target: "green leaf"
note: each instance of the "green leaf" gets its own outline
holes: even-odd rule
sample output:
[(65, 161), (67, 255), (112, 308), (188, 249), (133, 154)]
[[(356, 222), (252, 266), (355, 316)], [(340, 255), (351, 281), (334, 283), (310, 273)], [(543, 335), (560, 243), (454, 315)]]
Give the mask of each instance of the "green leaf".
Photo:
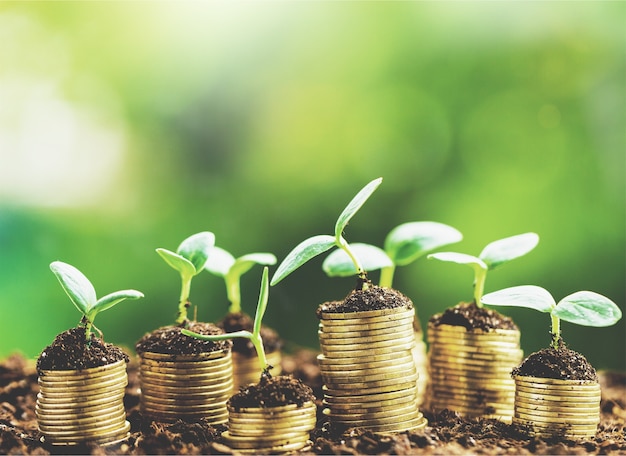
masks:
[(56, 261), (50, 264), (50, 268), (59, 281), (62, 287), (73, 303), (83, 315), (87, 315), (90, 311), (97, 301), (95, 290), (91, 282), (87, 279), (85, 275), (76, 268), (66, 263), (60, 261)]
[(195, 275), (201, 272), (215, 243), (215, 237), (213, 233), (209, 232), (200, 232), (189, 237), (182, 242), (177, 249), (176, 253), (188, 260), (192, 263), (195, 269)]
[(618, 306), (610, 299), (597, 293), (589, 291), (580, 291), (567, 296), (561, 300), (553, 311), (553, 315), (565, 321), (586, 326), (600, 327), (609, 326), (614, 324), (621, 319), (622, 313)]
[(285, 258), (278, 267), (271, 280), (270, 284), (274, 286), (299, 267), (314, 257), (327, 251), (335, 245), (335, 237), (327, 235), (317, 235), (303, 241), (294, 248)]
[(382, 177), (374, 180), (369, 183), (357, 193), (357, 195), (353, 198), (340, 215), (335, 226), (335, 237), (338, 243), (345, 227), (349, 221), (382, 182)]
[(443, 246), (461, 241), (463, 237), (461, 233), (451, 226), (436, 222), (425, 221), (423, 222), (410, 222), (402, 224), (393, 229), (386, 237), (384, 245), (384, 249), (395, 265), (402, 266), (409, 264), (427, 252)]
[(211, 273), (217, 276), (225, 277), (235, 262), (234, 256), (225, 250), (217, 246), (214, 246), (205, 264), (204, 268)]
[(484, 295), (481, 300), (484, 304), (489, 305), (523, 307), (532, 309), (546, 313), (551, 313), (556, 306), (556, 302), (550, 293), (546, 290), (538, 286), (526, 285), (507, 288)]
[(488, 266), (481, 259), (467, 254), (452, 252), (439, 252), (428, 255), (427, 259), (435, 259), (446, 262), (451, 262), (461, 264), (466, 264), (476, 269), (480, 269), (487, 270)]
[(518, 257), (522, 256), (534, 249), (539, 241), (539, 236), (534, 233), (526, 233), (502, 239), (493, 242), (487, 245), (480, 254), (479, 258), (485, 262), (489, 267), (489, 269), (493, 269), (500, 265)]
[(266, 265), (263, 269), (263, 272), (260, 287), (259, 297), (257, 305), (253, 327), (253, 334), (260, 336), (260, 331), (263, 317), (267, 308), (269, 292), (268, 275), (269, 268)]
[(194, 265), (190, 261), (178, 254), (162, 248), (157, 248), (156, 251), (165, 261), (169, 265), (180, 273), (182, 277), (188, 278), (192, 277), (197, 274)]
[[(387, 254), (381, 249), (372, 245), (361, 243), (354, 243), (349, 245), (354, 254), (361, 262), (364, 270), (371, 271), (393, 266), (393, 263)], [(353, 262), (345, 251), (341, 249), (336, 249), (324, 261), (322, 267), (325, 273), (331, 277), (345, 277), (357, 275), (357, 271)]]
[(128, 299), (132, 300), (142, 298), (144, 297), (143, 293), (135, 290), (121, 290), (109, 294), (99, 299), (90, 311), (90, 320), (93, 321), (93, 316), (102, 311), (106, 310), (123, 301)]
[(230, 269), (229, 274), (234, 276), (239, 277), (248, 271), (255, 265), (273, 265), (277, 262), (277, 258), (272, 253), (250, 253), (242, 256), (236, 259)]

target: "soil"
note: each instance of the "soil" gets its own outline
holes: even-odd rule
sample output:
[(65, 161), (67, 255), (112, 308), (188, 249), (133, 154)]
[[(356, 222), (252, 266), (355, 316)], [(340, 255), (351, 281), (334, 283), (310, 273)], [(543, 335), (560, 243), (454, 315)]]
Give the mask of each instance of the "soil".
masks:
[(526, 376), (570, 380), (584, 380), (597, 381), (598, 377), (596, 371), (586, 359), (583, 355), (567, 348), (560, 338), (559, 348), (550, 347), (531, 354), (522, 362), (520, 366), (514, 369), (512, 373), (513, 376)]
[(465, 302), (461, 302), (455, 306), (447, 309), (442, 313), (436, 314), (431, 317), (429, 321), (429, 325), (438, 326), (444, 324), (455, 326), (463, 326), (469, 331), (477, 329), (485, 331), (490, 331), (496, 329), (515, 330), (519, 330), (511, 318), (505, 316), (494, 310), (482, 307), (478, 307), (474, 302), (469, 303)]
[(106, 343), (92, 333), (89, 339), (86, 338), (84, 327), (77, 327), (58, 334), (52, 344), (45, 348), (38, 359), (37, 366), (38, 371), (47, 370), (79, 370), (107, 365), (122, 360), (129, 361), (128, 356), (119, 348), (111, 344)]
[(240, 392), (232, 396), (228, 402), (228, 404), (237, 410), (248, 407), (254, 408), (263, 407), (261, 408), (295, 404), (300, 407), (306, 402), (311, 402), (315, 401), (315, 397), (311, 388), (306, 385), (300, 380), (292, 377), (282, 376), (272, 377), (266, 374), (263, 374), (258, 384), (254, 384), (241, 388)]
[[(221, 321), (217, 322), (217, 326), (221, 328), (225, 333), (230, 333), (242, 330), (246, 330), (252, 332), (254, 320), (248, 315), (241, 312), (235, 313), (228, 313)], [(276, 331), (263, 325), (261, 326), (260, 334), (266, 354), (277, 352), (282, 349), (283, 344), (282, 340)], [(256, 357), (256, 351), (250, 339), (242, 338), (235, 338), (233, 341), (232, 351), (248, 357)]]
[[(317, 351), (299, 350), (293, 354), (283, 356), (283, 370), (312, 388), (318, 407), (318, 425), (312, 435), (313, 444), (311, 448), (298, 454), (394, 454), (461, 455), (492, 454), (496, 455), (565, 454), (583, 455), (626, 454), (626, 375), (622, 373), (599, 372), (598, 377), (602, 388), (601, 421), (595, 439), (579, 442), (563, 439), (544, 439), (528, 436), (523, 429), (489, 419), (463, 419), (453, 412), (445, 411), (436, 414), (423, 410), (430, 423), (425, 429), (392, 435), (379, 435), (353, 428), (343, 431), (332, 428), (321, 412), (322, 408), (321, 376), (316, 361)], [(171, 424), (155, 422), (143, 417), (139, 411), (138, 364), (136, 357), (132, 357), (128, 366), (129, 382), (124, 400), (131, 426), (131, 436), (124, 441), (111, 446), (86, 445), (74, 448), (54, 448), (41, 443), (34, 412), (38, 385), (35, 365), (16, 355), (0, 362), (0, 454), (95, 454), (229, 454), (234, 453), (219, 439), (226, 426), (209, 426), (203, 421), (195, 423), (178, 422)]]
[(329, 301), (318, 306), (317, 313), (318, 318), (321, 318), (321, 313), (334, 313), (353, 312), (375, 310), (397, 308), (413, 309), (413, 304), (409, 298), (398, 291), (390, 288), (375, 286), (370, 284), (368, 288), (355, 290), (348, 294), (343, 301)]
[(166, 354), (194, 354), (207, 353), (227, 350), (232, 347), (232, 340), (214, 341), (206, 341), (187, 336), (181, 333), (181, 329), (185, 328), (200, 334), (210, 335), (215, 334), (223, 334), (223, 330), (211, 323), (193, 322), (187, 322), (186, 326), (167, 326), (159, 328), (141, 338), (137, 343), (135, 349), (138, 354), (148, 352)]

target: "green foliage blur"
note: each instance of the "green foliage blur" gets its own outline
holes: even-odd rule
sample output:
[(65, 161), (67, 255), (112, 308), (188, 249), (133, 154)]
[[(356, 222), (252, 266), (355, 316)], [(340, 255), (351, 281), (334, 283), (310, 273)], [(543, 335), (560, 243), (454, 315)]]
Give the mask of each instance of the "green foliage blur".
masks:
[[(626, 110), (624, 22), (626, 3), (620, 2), (54, 2), (2, 2), (0, 12), (0, 359), (16, 351), (33, 358), (61, 332), (76, 325), (81, 318), (47, 267), (56, 259), (75, 265), (92, 281), (99, 295), (130, 287), (145, 293), (145, 299), (123, 303), (98, 319), (106, 341), (132, 349), (142, 334), (175, 321), (180, 278), (154, 253), (157, 246), (174, 250), (185, 237), (200, 231), (214, 232), (217, 245), (237, 255), (257, 251), (274, 253), (280, 261), (301, 239), (332, 231), (338, 213), (364, 184), (381, 175), (385, 181), (346, 228), (346, 240), (380, 245), (391, 228), (408, 221), (438, 221), (458, 228), (465, 236), (452, 250), (475, 255), (490, 241), (533, 230), (542, 237), (536, 250), (490, 274), (484, 292), (530, 283), (546, 288), (558, 299), (577, 290), (591, 290), (612, 298), (624, 311), (626, 268)], [(355, 284), (353, 279), (328, 279), (321, 269), (322, 257), (315, 259), (271, 289), (265, 323), (277, 329), (291, 347), (318, 347), (315, 309), (321, 302), (343, 298)], [(396, 271), (394, 286), (414, 300), (423, 326), (431, 315), (472, 297), (472, 270), (423, 259)], [(625, 320), (610, 328), (585, 328), (563, 323), (563, 337), (570, 347), (584, 354), (597, 369), (626, 370)], [(219, 320), (229, 308), (223, 280), (204, 272), (192, 282), (190, 314), (205, 322)], [(526, 355), (549, 345), (549, 322), (530, 310), (501, 308), (519, 324)], [(242, 277), (243, 308), (253, 315), (262, 269), (258, 266)]]

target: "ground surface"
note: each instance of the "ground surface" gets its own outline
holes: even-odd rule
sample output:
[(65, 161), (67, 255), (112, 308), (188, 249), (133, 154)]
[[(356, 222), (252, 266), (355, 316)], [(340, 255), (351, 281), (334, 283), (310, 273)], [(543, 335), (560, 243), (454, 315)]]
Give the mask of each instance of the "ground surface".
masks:
[[(441, 455), (474, 454), (626, 454), (626, 375), (600, 372), (599, 376), (602, 387), (602, 420), (595, 438), (584, 443), (557, 439), (543, 440), (526, 436), (511, 426), (492, 420), (465, 420), (452, 413), (445, 412), (435, 416), (424, 410), (430, 425), (423, 430), (390, 436), (382, 436), (353, 429), (344, 431), (331, 428), (321, 414), (321, 379), (313, 352), (300, 350), (284, 359), (284, 371), (301, 380), (312, 388), (320, 405), (318, 426), (312, 435), (312, 446), (300, 454), (430, 454)], [(127, 454), (228, 454), (233, 452), (219, 440), (225, 426), (211, 427), (201, 423), (190, 424), (184, 423), (165, 424), (144, 420), (139, 411), (137, 364), (133, 360), (129, 366), (129, 382), (125, 402), (131, 424), (131, 436), (123, 442), (108, 447), (90, 446), (56, 449), (40, 443), (34, 411), (38, 386), (34, 365), (15, 355), (0, 364), (0, 454)]]

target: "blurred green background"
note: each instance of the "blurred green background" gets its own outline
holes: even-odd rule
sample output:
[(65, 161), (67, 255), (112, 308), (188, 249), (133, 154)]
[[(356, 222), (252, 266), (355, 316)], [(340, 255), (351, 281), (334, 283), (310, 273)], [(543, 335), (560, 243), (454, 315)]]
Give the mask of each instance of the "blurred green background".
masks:
[[(157, 246), (174, 250), (185, 237), (204, 229), (215, 233), (218, 245), (237, 256), (256, 251), (273, 252), (280, 260), (300, 241), (315, 234), (331, 234), (339, 211), (366, 182), (382, 175), (384, 182), (345, 231), (348, 241), (381, 244), (389, 229), (408, 221), (432, 220), (456, 226), (466, 237), (447, 249), (477, 255), (488, 242), (527, 231), (538, 232), (542, 241), (532, 253), (490, 273), (485, 291), (530, 283), (545, 287), (558, 299), (583, 288), (607, 295), (624, 310), (626, 269), (625, 2), (293, 2), (68, 2), (0, 3), (0, 358), (17, 351), (34, 358), (60, 332), (77, 324), (79, 315), (47, 266), (58, 259), (79, 267), (93, 282), (99, 295), (128, 287), (143, 291), (146, 299), (122, 304), (96, 319), (107, 341), (130, 347), (145, 333), (174, 321), (180, 285), (178, 275), (155, 254)], [(323, 301), (343, 298), (354, 284), (352, 279), (329, 279), (322, 273), (320, 256), (271, 289), (266, 321), (294, 346), (317, 347), (315, 307)], [(435, 313), (472, 297), (472, 271), (467, 267), (422, 259), (397, 271), (394, 286), (414, 300), (423, 324)], [(563, 334), (570, 347), (585, 354), (596, 368), (626, 370), (624, 319), (611, 328), (585, 328), (563, 323)], [(199, 320), (216, 321), (227, 309), (224, 283), (205, 272), (194, 279), (191, 295)], [(526, 354), (549, 345), (549, 317), (532, 311), (503, 308), (520, 326)], [(256, 305), (261, 267), (243, 277), (244, 308), (252, 314)]]

